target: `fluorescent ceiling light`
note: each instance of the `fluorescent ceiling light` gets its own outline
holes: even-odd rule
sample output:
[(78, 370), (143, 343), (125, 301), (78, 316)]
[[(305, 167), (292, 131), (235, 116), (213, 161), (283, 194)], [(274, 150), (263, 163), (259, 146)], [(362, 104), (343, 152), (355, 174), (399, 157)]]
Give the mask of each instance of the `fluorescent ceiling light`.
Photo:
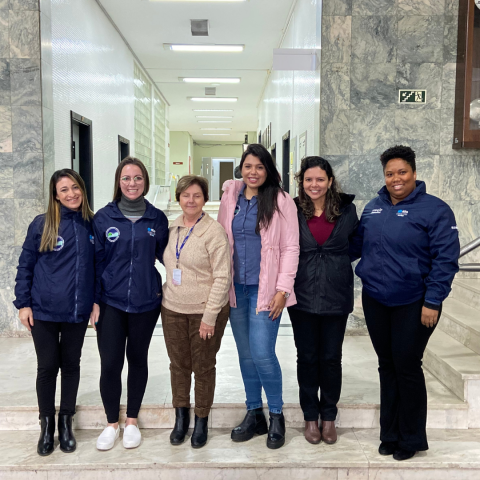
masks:
[(217, 109), (195, 109), (194, 112), (232, 112), (235, 110), (231, 110), (225, 109), (227, 110)]
[(197, 119), (231, 119), (234, 117), (232, 116), (196, 116)]
[(230, 134), (202, 134), (205, 136), (230, 136)]
[(187, 100), (188, 99), (195, 102), (237, 102), (239, 98), (235, 97), (187, 97)]
[(221, 52), (228, 53), (243, 52), (244, 48), (244, 45), (229, 45), (201, 44), (164, 44), (164, 48), (168, 50), (184, 52)]
[(148, 1), (155, 2), (244, 2), (248, 0), (150, 0)]
[(233, 129), (229, 128), (202, 128), (199, 130), (206, 131), (229, 131)]
[(232, 121), (230, 120), (201, 120), (197, 122), (200, 123), (232, 123)]
[(204, 77), (200, 77), (196, 78), (192, 77), (179, 77), (179, 80), (188, 83), (212, 83), (223, 84), (221, 83), (228, 84), (236, 84), (240, 83), (241, 79), (237, 77), (233, 78), (233, 77), (228, 78), (226, 77), (222, 78)]

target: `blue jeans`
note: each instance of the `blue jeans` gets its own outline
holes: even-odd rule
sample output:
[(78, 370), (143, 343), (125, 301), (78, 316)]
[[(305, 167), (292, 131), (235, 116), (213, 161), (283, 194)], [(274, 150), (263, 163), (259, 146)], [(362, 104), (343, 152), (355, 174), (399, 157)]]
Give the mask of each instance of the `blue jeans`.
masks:
[(281, 413), (283, 404), (282, 395), (282, 372), (275, 351), (276, 340), (280, 323), (281, 315), (273, 321), (268, 311), (256, 312), (258, 292), (258, 285), (244, 285), (235, 283), (235, 288), (237, 308), (230, 308), (230, 321), (238, 352), (241, 371), (245, 388), (247, 411), (263, 407), (261, 391), (264, 387), (270, 413)]

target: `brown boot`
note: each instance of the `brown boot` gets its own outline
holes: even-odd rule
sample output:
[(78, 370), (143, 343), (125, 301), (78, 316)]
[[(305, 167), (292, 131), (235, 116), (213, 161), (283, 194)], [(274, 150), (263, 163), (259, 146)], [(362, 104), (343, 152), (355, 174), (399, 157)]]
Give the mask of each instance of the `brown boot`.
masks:
[(304, 434), (305, 438), (308, 442), (312, 444), (316, 444), (320, 443), (321, 439), (321, 433), (318, 426), (318, 421), (305, 421), (305, 430)]
[(328, 444), (332, 444), (336, 443), (337, 439), (337, 434), (336, 430), (335, 423), (334, 421), (322, 421), (322, 432), (321, 436), (323, 441)]

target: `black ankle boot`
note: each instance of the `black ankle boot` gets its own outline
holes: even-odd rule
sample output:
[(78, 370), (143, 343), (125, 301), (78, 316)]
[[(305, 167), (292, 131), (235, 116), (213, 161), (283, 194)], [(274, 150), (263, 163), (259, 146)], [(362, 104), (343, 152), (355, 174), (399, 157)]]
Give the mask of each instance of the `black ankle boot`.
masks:
[(270, 423), (268, 431), (267, 443), (267, 447), (271, 449), (275, 449), (279, 448), (283, 446), (285, 442), (285, 421), (283, 413), (277, 414), (270, 412)]
[(58, 415), (58, 437), (61, 451), (65, 453), (70, 453), (75, 451), (76, 447), (76, 440), (73, 433), (72, 428), (73, 415)]
[(183, 443), (189, 427), (190, 419), (189, 412), (190, 414), (189, 408), (185, 407), (176, 407), (175, 410), (175, 425), (173, 430), (170, 435), (170, 443), (173, 445), (179, 445)]
[(194, 448), (200, 448), (204, 446), (207, 442), (208, 430), (208, 417), (200, 418), (195, 415), (195, 424), (191, 439), (191, 446)]
[(47, 456), (51, 454), (54, 450), (55, 419), (54, 415), (50, 416), (40, 416), (41, 433), (39, 439), (37, 446), (37, 453), (41, 456)]
[(236, 442), (242, 442), (250, 440), (256, 432), (259, 435), (263, 435), (268, 432), (268, 428), (265, 416), (262, 408), (252, 410), (249, 410), (241, 424), (234, 428), (231, 433), (231, 439)]

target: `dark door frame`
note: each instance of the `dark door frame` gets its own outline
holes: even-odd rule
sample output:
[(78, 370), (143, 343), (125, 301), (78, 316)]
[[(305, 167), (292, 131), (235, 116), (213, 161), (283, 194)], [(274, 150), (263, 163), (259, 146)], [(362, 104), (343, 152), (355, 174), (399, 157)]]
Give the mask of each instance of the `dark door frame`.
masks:
[[(282, 185), (285, 192), (289, 193), (290, 179), (290, 130), (282, 137)], [(288, 149), (284, 148), (288, 141)]]
[(129, 151), (128, 155), (130, 155), (130, 140), (127, 139), (119, 135), (118, 136), (118, 162), (120, 163), (125, 157), (122, 158), (122, 145), (120, 144), (128, 145), (128, 151)]

